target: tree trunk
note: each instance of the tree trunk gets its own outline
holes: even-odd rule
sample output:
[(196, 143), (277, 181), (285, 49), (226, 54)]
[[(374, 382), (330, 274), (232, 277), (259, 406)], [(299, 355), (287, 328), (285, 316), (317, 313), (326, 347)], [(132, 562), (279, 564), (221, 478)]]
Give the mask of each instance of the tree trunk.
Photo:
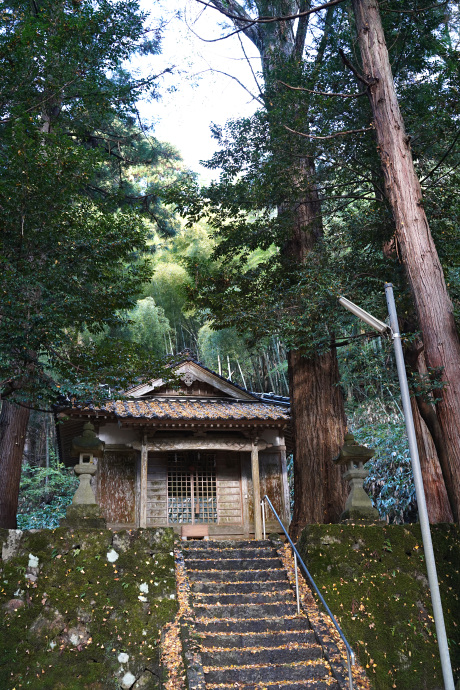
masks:
[[(341, 478), (341, 470), (335, 467), (332, 461), (344, 439), (346, 425), (343, 400), (338, 384), (339, 379), (336, 352), (334, 348), (330, 353), (309, 359), (303, 357), (300, 350), (288, 353), (289, 377), (294, 444), (294, 488), (295, 501), (294, 514), (290, 534), (296, 538), (308, 522), (336, 522), (344, 508), (347, 487)], [(290, 233), (281, 251), (287, 262), (301, 265), (306, 263), (310, 254), (322, 236), (321, 204), (314, 179), (315, 173), (314, 159), (305, 155), (293, 156), (290, 171), (293, 193), (290, 201), (278, 209), (279, 214), (290, 214)], [(296, 24), (292, 21), (253, 25), (243, 6), (235, 0), (210, 0), (222, 14), (232, 13), (235, 27), (243, 31), (260, 53), (265, 84), (273, 84), (273, 76), (278, 68), (290, 61), (297, 65), (302, 59), (308, 20), (305, 16)], [(278, 16), (295, 14), (300, 5), (292, 0), (277, 0), (268, 3), (263, 0), (255, 3), (260, 16)], [(330, 31), (331, 13), (328, 13), (323, 37), (317, 55), (316, 65), (320, 66)], [(308, 130), (308, 113), (304, 113), (305, 130)], [(302, 3), (303, 10), (308, 3)]]
[(290, 528), (291, 537), (296, 540), (306, 524), (337, 522), (344, 507), (346, 496), (346, 489), (340, 466), (333, 465), (332, 458), (337, 456), (344, 439), (346, 424), (342, 392), (338, 385), (339, 379), (336, 351), (332, 350), (326, 354), (310, 359), (303, 357), (299, 351), (291, 351), (288, 355), (291, 396), (291, 411), (294, 430), (294, 512)]
[(427, 509), (430, 523), (433, 524), (441, 522), (453, 522), (453, 517), (436, 449), (428, 429), (420, 414), (416, 397), (411, 397), (411, 403), (418, 448), (426, 499)]
[[(437, 513), (444, 518), (436, 521), (453, 521), (453, 507), (456, 501), (452, 479), (448, 453), (445, 441), (431, 394), (419, 390), (413, 399), (415, 403), (414, 422), (421, 459), (422, 470), (427, 502), (428, 507), (438, 500), (443, 502), (433, 513)], [(423, 342), (416, 340), (405, 346), (405, 359), (410, 368), (424, 379), (428, 379), (428, 371), (423, 349)], [(422, 456), (423, 446), (427, 446), (427, 453), (435, 467), (427, 472), (426, 483)], [(432, 475), (436, 477), (439, 485), (435, 487), (432, 479)], [(427, 442), (423, 439), (427, 432), (429, 437)], [(429, 515), (432, 522), (432, 514), (428, 508)], [(420, 415), (420, 425), (416, 422)], [(433, 496), (429, 495), (433, 490)]]
[(0, 528), (16, 529), (17, 525), (16, 518), (21, 471), (22, 460), (29, 416), (29, 409), (15, 405), (3, 399), (0, 415)]
[(438, 417), (449, 455), (449, 465), (454, 503), (452, 507), (455, 520), (460, 521), (460, 342), (454, 320), (452, 305), (448, 295), (443, 272), (431, 234), (423, 205), (421, 188), (414, 169), (409, 140), (406, 134), (395, 90), (388, 53), (376, 0), (352, 0), (363, 66), (363, 79), (367, 84), (371, 104), (387, 194), (394, 214), (397, 238), (422, 333), (427, 366), (441, 372), (442, 379), (446, 385), (439, 393), (440, 400), (437, 404)]
[[(290, 529), (290, 536), (296, 540), (307, 523), (336, 523), (344, 509), (347, 493), (346, 484), (342, 478), (342, 468), (334, 465), (332, 459), (337, 456), (344, 439), (346, 424), (343, 398), (339, 384), (339, 375), (336, 348), (327, 353), (309, 358), (302, 356), (301, 350), (288, 352), (289, 383), (291, 402), (291, 412), (294, 440), (294, 511)], [(321, 204), (314, 179), (314, 162), (310, 159), (302, 159), (293, 168), (292, 181), (299, 189), (299, 198), (303, 201), (297, 204), (290, 238), (282, 250), (285, 256), (299, 264), (306, 264), (309, 255), (323, 235)]]

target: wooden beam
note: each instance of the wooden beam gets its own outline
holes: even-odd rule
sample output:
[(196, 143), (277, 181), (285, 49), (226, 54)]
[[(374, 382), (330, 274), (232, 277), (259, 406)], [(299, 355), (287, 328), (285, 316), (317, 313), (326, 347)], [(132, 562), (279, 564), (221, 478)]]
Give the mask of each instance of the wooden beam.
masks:
[(147, 528), (147, 483), (148, 461), (148, 449), (146, 436), (144, 433), (141, 448), (141, 462), (140, 485), (140, 528)]
[(262, 525), (260, 501), (260, 484), (258, 439), (255, 439), (252, 444), (251, 451), (251, 468), (253, 488), (254, 514), (254, 518), (255, 540), (262, 540)]
[[(253, 444), (251, 441), (243, 439), (209, 438), (192, 437), (188, 438), (162, 439), (148, 441), (145, 439), (142, 444), (136, 442), (128, 443), (130, 447), (143, 451), (144, 443), (148, 451), (155, 451), (159, 452), (164, 451), (197, 450), (207, 450), (212, 451), (221, 450), (241, 452), (252, 452)], [(273, 444), (258, 440), (258, 449), (264, 450)]]

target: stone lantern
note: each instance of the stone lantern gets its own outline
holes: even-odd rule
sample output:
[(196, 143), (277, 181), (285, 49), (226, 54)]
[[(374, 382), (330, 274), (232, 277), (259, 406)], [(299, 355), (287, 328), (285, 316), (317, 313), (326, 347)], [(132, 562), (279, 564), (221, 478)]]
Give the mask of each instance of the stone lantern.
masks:
[(73, 439), (72, 443), (71, 456), (79, 456), (79, 462), (74, 467), (75, 474), (79, 477), (79, 485), (76, 491), (71, 504), (66, 511), (66, 518), (60, 524), (67, 527), (90, 527), (97, 528), (106, 526), (106, 521), (101, 516), (100, 509), (91, 486), (91, 478), (97, 473), (97, 465), (94, 460), (103, 456), (105, 444), (97, 437), (92, 424), (88, 422), (83, 426), (83, 435)]
[(373, 507), (371, 499), (365, 491), (363, 485), (364, 480), (369, 474), (368, 470), (364, 469), (364, 464), (376, 454), (374, 450), (358, 444), (355, 440), (353, 434), (349, 433), (345, 435), (345, 442), (339, 453), (338, 457), (333, 460), (335, 464), (348, 466), (343, 478), (349, 482), (351, 490), (346, 502), (344, 511), (341, 516), (341, 521), (349, 520), (363, 522), (375, 522), (379, 520), (379, 515), (377, 510)]

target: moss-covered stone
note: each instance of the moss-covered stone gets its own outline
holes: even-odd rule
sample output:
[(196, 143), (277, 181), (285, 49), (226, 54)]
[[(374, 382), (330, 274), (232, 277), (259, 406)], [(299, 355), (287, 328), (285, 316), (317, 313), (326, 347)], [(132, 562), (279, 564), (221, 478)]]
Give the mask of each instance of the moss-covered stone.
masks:
[(174, 536), (172, 530), (135, 530), (113, 533), (107, 530), (58, 529), (52, 531), (24, 532), (17, 544), (12, 546), (11, 534), (6, 530), (0, 530), (0, 543), (7, 544), (10, 537), (10, 549), (3, 549), (7, 559), (1, 562), (0, 582), (1, 630), (2, 641), (0, 652), (0, 687), (5, 690), (16, 688), (43, 688), (72, 690), (122, 688), (133, 675), (139, 687), (147, 689), (159, 687), (159, 643), (163, 626), (175, 616), (177, 609), (173, 552)]
[[(356, 525), (310, 525), (304, 530), (297, 546), (305, 562), (332, 611), (337, 616), (352, 647), (356, 651), (376, 690), (395, 688), (399, 690), (441, 690), (443, 685), (419, 525), (370, 526)], [(455, 680), (460, 680), (460, 529), (457, 525), (436, 525), (431, 528)]]
[(60, 526), (70, 529), (106, 529), (106, 521), (101, 515), (100, 506), (94, 503), (92, 504), (72, 504), (67, 507), (66, 512), (66, 517), (60, 521)]

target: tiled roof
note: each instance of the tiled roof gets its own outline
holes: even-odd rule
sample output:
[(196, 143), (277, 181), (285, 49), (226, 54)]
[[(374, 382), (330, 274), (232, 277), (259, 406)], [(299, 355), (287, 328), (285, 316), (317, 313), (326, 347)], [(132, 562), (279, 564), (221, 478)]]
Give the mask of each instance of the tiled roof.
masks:
[(200, 400), (174, 399), (168, 400), (163, 398), (162, 400), (154, 399), (148, 400), (116, 401), (109, 401), (103, 404), (99, 409), (116, 415), (121, 418), (170, 419), (218, 420), (267, 420), (288, 421), (290, 417), (285, 407), (260, 402), (256, 402), (198, 399)]

